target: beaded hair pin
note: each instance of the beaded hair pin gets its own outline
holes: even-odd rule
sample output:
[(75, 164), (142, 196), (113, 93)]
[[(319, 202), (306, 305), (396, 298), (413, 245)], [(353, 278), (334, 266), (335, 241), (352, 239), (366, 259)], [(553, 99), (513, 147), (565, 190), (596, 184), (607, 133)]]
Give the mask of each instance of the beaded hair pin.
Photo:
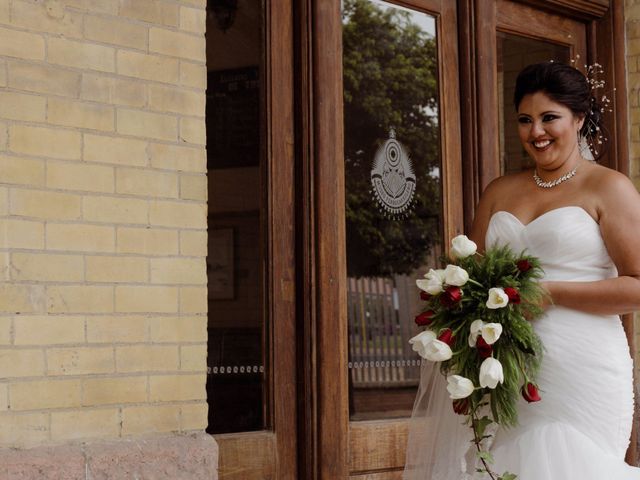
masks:
[[(609, 139), (603, 134), (601, 127), (593, 121), (594, 109), (598, 109), (601, 115), (607, 112), (612, 112), (611, 104), (612, 100), (603, 90), (605, 87), (606, 81), (600, 78), (604, 72), (602, 65), (596, 62), (591, 65), (584, 64), (585, 76), (590, 86), (592, 94), (591, 99), (591, 108), (587, 117), (588, 127), (584, 140), (593, 154), (597, 159), (600, 149)], [(575, 59), (570, 62), (575, 65), (581, 57), (577, 54)]]

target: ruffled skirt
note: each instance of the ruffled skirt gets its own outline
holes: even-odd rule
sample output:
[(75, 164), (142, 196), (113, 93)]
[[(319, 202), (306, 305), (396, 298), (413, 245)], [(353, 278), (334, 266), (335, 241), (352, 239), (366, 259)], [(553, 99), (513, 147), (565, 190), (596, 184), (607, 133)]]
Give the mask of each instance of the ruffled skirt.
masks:
[(534, 328), (543, 341), (545, 352), (538, 380), (542, 401), (530, 404), (521, 399), (519, 406), (519, 423), (517, 427), (498, 430), (491, 448), (495, 461), (494, 469), (499, 475), (506, 471), (517, 474), (519, 480), (613, 480), (640, 479), (640, 469), (628, 465), (623, 461), (629, 442), (634, 410), (633, 367), (625, 334), (618, 316), (597, 316), (554, 306), (544, 316), (534, 322)]

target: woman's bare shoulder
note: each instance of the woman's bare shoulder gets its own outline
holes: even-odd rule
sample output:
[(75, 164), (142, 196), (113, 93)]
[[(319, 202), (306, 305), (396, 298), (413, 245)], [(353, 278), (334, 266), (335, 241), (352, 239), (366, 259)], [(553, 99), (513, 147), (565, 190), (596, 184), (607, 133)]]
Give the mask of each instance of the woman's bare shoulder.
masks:
[(585, 179), (585, 186), (590, 197), (594, 199), (598, 207), (598, 221), (601, 233), (609, 255), (618, 269), (619, 276), (629, 275), (640, 278), (640, 257), (637, 246), (640, 241), (640, 195), (632, 181), (624, 174), (603, 166), (595, 165), (589, 169)]
[(587, 172), (587, 177), (585, 181), (588, 190), (594, 194), (599, 200), (599, 206), (603, 207), (611, 201), (630, 199), (636, 200), (639, 198), (637, 189), (633, 183), (627, 175), (605, 166), (597, 164), (592, 164)]
[(501, 202), (512, 197), (519, 192), (531, 182), (532, 170), (525, 170), (523, 171), (504, 175), (496, 178), (489, 183), (482, 194), (481, 201), (485, 200), (485, 204), (489, 207), (489, 214), (494, 213), (500, 206)]

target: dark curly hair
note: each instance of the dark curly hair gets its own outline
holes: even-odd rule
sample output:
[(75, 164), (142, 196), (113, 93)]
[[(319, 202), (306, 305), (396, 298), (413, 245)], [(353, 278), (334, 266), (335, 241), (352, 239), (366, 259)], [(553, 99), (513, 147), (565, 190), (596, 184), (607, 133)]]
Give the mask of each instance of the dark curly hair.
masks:
[[(577, 69), (569, 65), (553, 61), (548, 61), (529, 65), (524, 68), (517, 77), (514, 95), (514, 104), (517, 111), (524, 96), (538, 92), (542, 92), (549, 96), (552, 100), (563, 105), (572, 111), (577, 117), (584, 118), (584, 123), (579, 133), (592, 143), (601, 133), (606, 140), (607, 136), (602, 121), (602, 107), (592, 94), (591, 85), (585, 75)], [(597, 155), (598, 159), (604, 153), (604, 149)]]

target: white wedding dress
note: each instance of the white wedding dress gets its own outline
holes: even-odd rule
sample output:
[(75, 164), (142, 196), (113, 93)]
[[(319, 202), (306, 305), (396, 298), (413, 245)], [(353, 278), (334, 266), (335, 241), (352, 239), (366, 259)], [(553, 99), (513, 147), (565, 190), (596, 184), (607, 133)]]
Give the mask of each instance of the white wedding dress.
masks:
[[(534, 321), (533, 325), (545, 348), (542, 367), (537, 380), (541, 391), (542, 401), (530, 404), (521, 399), (518, 410), (519, 422), (518, 427), (498, 431), (492, 448), (497, 473), (508, 471), (518, 474), (519, 480), (615, 480), (640, 479), (640, 470), (623, 462), (629, 444), (634, 408), (632, 365), (628, 343), (618, 315), (594, 315), (559, 307), (550, 307), (544, 316)], [(550, 210), (525, 226), (509, 212), (499, 211), (492, 216), (486, 235), (486, 245), (508, 244), (516, 253), (524, 249), (541, 260), (547, 281), (594, 281), (617, 276), (617, 271), (609, 256), (596, 221), (581, 207), (571, 206)]]
[[(493, 470), (498, 474), (508, 471), (517, 474), (519, 480), (640, 480), (640, 470), (624, 463), (625, 452), (629, 444), (634, 408), (632, 362), (626, 337), (619, 317), (615, 315), (594, 315), (560, 307), (550, 307), (544, 316), (532, 322), (544, 345), (545, 350), (541, 370), (537, 379), (542, 400), (531, 405), (521, 398), (518, 405), (519, 425), (510, 429), (497, 428), (490, 450), (494, 457)], [(491, 217), (486, 234), (486, 247), (508, 244), (515, 253), (524, 250), (541, 260), (546, 280), (571, 281), (594, 281), (617, 276), (617, 271), (609, 256), (596, 221), (582, 207), (570, 206), (550, 210), (525, 226), (510, 212), (498, 211)], [(429, 411), (428, 401), (423, 401), (427, 412), (411, 433), (404, 479), (427, 480), (452, 480), (488, 478), (474, 473), (474, 452), (468, 447), (467, 426), (460, 425), (462, 417), (452, 414), (449, 401), (446, 409), (440, 392), (430, 402), (440, 402), (439, 412)], [(423, 376), (416, 408), (420, 402), (420, 395), (425, 396), (425, 383), (439, 383), (428, 387), (433, 390), (445, 388), (440, 380), (426, 382)], [(434, 429), (438, 431), (436, 440), (426, 440)], [(429, 446), (421, 452), (415, 441)], [(414, 410), (413, 423), (419, 419)]]

